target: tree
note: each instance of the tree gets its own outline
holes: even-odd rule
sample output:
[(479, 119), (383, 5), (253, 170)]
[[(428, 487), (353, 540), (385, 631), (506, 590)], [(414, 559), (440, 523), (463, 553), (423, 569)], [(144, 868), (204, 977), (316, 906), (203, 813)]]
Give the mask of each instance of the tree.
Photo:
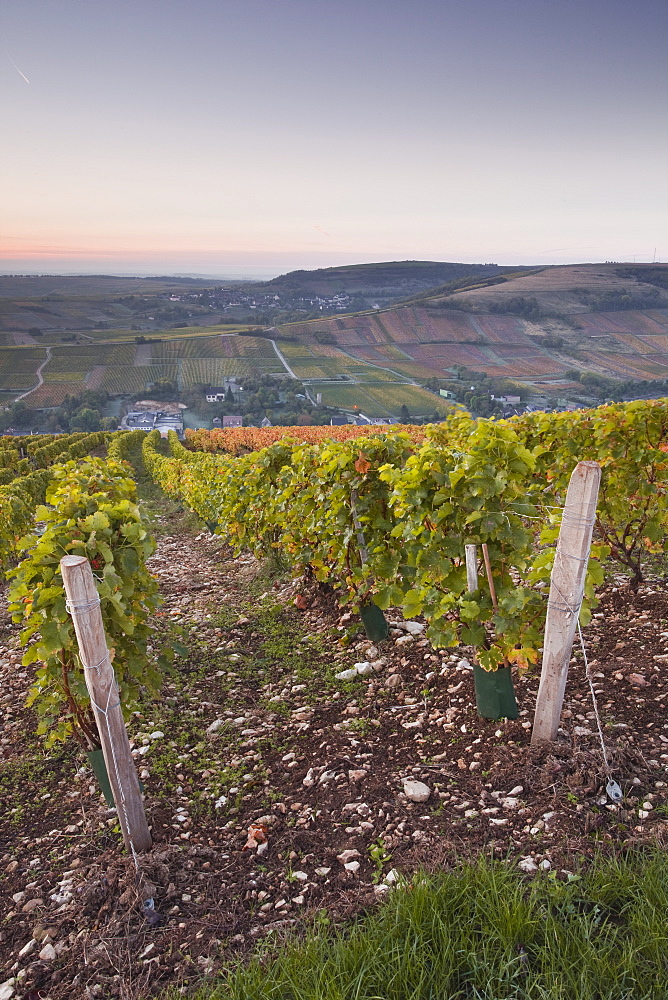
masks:
[(410, 413), (408, 408), (406, 404), (402, 404), (400, 410), (400, 423), (410, 423)]
[(177, 392), (177, 387), (172, 380), (165, 378), (159, 378), (154, 383), (150, 392), (158, 398), (167, 399), (174, 396)]
[(101, 430), (101, 422), (99, 410), (94, 410), (88, 407), (82, 407), (70, 418), (70, 431), (82, 431), (91, 432)]

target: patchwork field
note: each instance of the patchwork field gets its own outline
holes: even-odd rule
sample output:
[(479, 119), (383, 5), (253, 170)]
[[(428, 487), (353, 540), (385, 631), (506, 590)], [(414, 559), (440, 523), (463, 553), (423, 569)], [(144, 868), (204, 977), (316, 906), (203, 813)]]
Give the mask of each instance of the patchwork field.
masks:
[[(270, 341), (265, 338), (224, 334), (213, 335), (150, 340), (144, 343), (114, 343), (59, 345), (50, 348), (51, 356), (42, 373), (45, 384), (37, 388), (25, 398), (28, 406), (43, 407), (59, 405), (68, 392), (79, 392), (86, 388), (105, 391), (113, 395), (130, 394), (147, 390), (159, 379), (169, 379), (181, 390), (197, 384), (219, 385), (228, 377), (273, 374), (287, 376), (287, 372), (276, 354)], [(46, 348), (30, 347), (0, 349), (0, 390), (14, 390), (18, 393), (31, 388), (37, 382), (36, 369), (46, 359)], [(327, 377), (327, 373), (316, 368), (317, 377)]]
[[(459, 366), (533, 385), (563, 379), (566, 372), (575, 367), (611, 375), (621, 379), (643, 379), (664, 378), (668, 361), (668, 308), (624, 309), (613, 312), (581, 312), (566, 323), (565, 319), (528, 320), (516, 315), (460, 311), (437, 304), (436, 308), (418, 305), (283, 326), (282, 334), (297, 337), (314, 349), (316, 336), (330, 336), (336, 343), (328, 346), (332, 358), (337, 348), (356, 360), (388, 368), (408, 381), (451, 376)], [(299, 347), (291, 345), (289, 349), (296, 362), (300, 363)], [(610, 279), (610, 289), (617, 289), (619, 284)], [(484, 291), (491, 296), (496, 286)], [(530, 282), (528, 276), (517, 281)]]
[(608, 351), (604, 352), (590, 351), (587, 356), (588, 360), (614, 377), (625, 379), (631, 378), (636, 379), (665, 379), (668, 374), (668, 354), (658, 355), (643, 355), (623, 354)]
[(589, 313), (580, 314), (575, 321), (579, 329), (587, 336), (605, 335), (616, 337), (626, 334), (636, 335), (642, 338), (649, 338), (649, 343), (657, 335), (668, 335), (668, 309), (654, 309), (652, 310), (624, 310), (611, 313), (607, 312)]
[[(569, 365), (558, 360), (533, 342), (526, 331), (527, 323), (518, 317), (467, 314), (450, 309), (432, 309), (415, 306), (397, 308), (377, 313), (339, 317), (328, 321), (327, 330), (346, 353), (360, 361), (390, 367), (407, 380), (431, 378), (435, 375), (450, 376), (457, 366), (469, 367), (479, 371), (504, 376), (530, 377), (562, 373)], [(323, 321), (295, 324), (283, 328), (285, 333), (302, 337), (309, 343), (318, 331), (322, 334)]]
[(319, 332), (327, 332), (335, 337), (337, 345), (349, 348), (359, 348), (396, 343), (401, 345), (440, 342), (456, 344), (485, 342), (529, 344), (524, 329), (524, 321), (516, 317), (498, 316), (479, 316), (444, 307), (430, 308), (415, 306), (405, 306), (372, 313), (355, 314), (302, 323), (290, 324), (281, 328), (285, 333), (303, 338), (308, 342)]
[[(665, 307), (668, 303), (665, 282), (666, 265), (577, 264), (544, 268), (477, 289), (455, 292), (448, 300), (472, 305), (476, 311), (489, 312), (491, 303), (500, 304), (505, 308), (510, 300), (519, 297), (536, 299), (541, 309), (579, 317), (583, 313), (589, 311), (587, 304), (592, 300), (627, 296), (634, 298), (656, 297), (656, 306)], [(658, 286), (650, 283), (657, 274), (659, 278)], [(602, 303), (597, 309), (606, 309)]]

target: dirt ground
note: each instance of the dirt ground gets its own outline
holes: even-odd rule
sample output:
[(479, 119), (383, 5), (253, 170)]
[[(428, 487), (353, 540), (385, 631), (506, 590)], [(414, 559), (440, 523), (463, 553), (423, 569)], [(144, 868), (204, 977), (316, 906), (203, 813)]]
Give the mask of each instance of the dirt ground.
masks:
[[(375, 646), (364, 638), (357, 619), (337, 609), (330, 595), (292, 583), (274, 583), (251, 558), (232, 559), (217, 538), (180, 532), (178, 519), (163, 535), (153, 565), (166, 598), (156, 633), (183, 625), (189, 649), (157, 700), (128, 724), (155, 847), (136, 864), (123, 853), (116, 815), (104, 803), (86, 762), (74, 744), (46, 752), (34, 734), (35, 718), (23, 705), (33, 669), (21, 667), (17, 628), (0, 617), (0, 795), (0, 997), (26, 1000), (155, 996), (171, 984), (186, 993), (270, 935), (277, 939), (322, 916), (340, 921), (376, 904), (400, 876), (421, 867), (451, 866), (481, 851), (516, 862), (529, 879), (543, 870), (567, 871), (597, 851), (612, 852), (643, 844), (667, 845), (668, 771), (668, 597), (664, 580), (655, 579), (635, 595), (619, 582), (608, 589), (585, 636), (612, 773), (625, 794), (619, 806), (605, 797), (606, 777), (589, 688), (580, 655), (572, 661), (559, 743), (539, 748), (529, 746), (538, 669), (515, 681), (521, 716), (516, 721), (485, 721), (477, 718), (469, 650), (433, 651), (417, 627), (411, 636), (397, 612), (389, 640)], [(412, 801), (405, 778), (425, 784), (425, 802)], [(350, 680), (335, 676), (356, 663), (371, 664)]]

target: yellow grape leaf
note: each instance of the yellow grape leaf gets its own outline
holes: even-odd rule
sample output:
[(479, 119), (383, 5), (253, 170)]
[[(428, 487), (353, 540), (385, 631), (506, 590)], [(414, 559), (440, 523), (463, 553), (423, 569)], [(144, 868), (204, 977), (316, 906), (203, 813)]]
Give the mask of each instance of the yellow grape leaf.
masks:
[(507, 659), (512, 662), (516, 663), (521, 673), (528, 670), (530, 663), (535, 663), (538, 658), (538, 651), (530, 647), (522, 647), (524, 648), (510, 650), (507, 655)]

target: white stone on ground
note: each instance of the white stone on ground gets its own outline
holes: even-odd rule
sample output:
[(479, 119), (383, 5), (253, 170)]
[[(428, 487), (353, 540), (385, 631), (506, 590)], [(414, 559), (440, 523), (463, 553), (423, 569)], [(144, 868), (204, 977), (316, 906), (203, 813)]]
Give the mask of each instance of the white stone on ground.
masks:
[(429, 798), (431, 794), (431, 789), (423, 782), (411, 779), (403, 779), (403, 789), (404, 793), (408, 799), (414, 802), (421, 803), (426, 802)]

